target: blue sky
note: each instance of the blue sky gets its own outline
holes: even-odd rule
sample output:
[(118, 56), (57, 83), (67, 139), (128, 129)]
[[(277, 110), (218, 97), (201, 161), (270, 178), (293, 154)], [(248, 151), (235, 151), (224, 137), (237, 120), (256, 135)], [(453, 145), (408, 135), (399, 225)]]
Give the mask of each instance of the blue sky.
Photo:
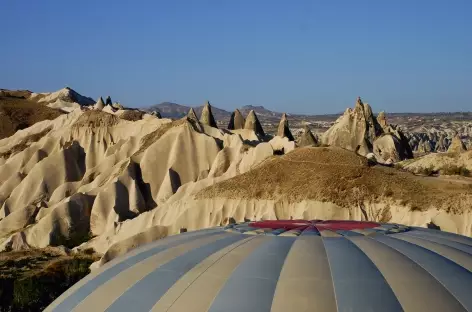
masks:
[(67, 85), (81, 93), (93, 97), (111, 95), (113, 99), (134, 107), (169, 101), (196, 106), (208, 99), (217, 107), (231, 109), (245, 105), (262, 105), (272, 110), (311, 114), (337, 113), (352, 105), (358, 95), (371, 104), (375, 111), (385, 110), (393, 112), (472, 111), (472, 0), (398, 0), (394, 1), (338, 0), (326, 1), (248, 0), (88, 1), (27, 1), (3, 0), (1, 4), (0, 75), (0, 88), (21, 88), (41, 92), (57, 90)]

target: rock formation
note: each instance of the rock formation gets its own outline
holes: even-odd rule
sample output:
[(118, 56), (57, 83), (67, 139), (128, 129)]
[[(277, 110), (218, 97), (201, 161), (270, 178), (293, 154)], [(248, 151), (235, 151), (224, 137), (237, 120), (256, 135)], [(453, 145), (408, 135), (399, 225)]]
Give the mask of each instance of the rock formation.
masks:
[(309, 146), (317, 146), (319, 145), (318, 141), (311, 131), (307, 125), (305, 125), (303, 131), (298, 139), (297, 145), (300, 147)]
[(287, 117), (285, 113), (283, 113), (281, 120), (278, 127), (277, 136), (282, 137), (282, 138), (285, 137), (289, 139), (289, 141), (294, 141), (293, 135), (292, 134), (289, 128), (289, 125)]
[(110, 96), (107, 96), (105, 103), (105, 105), (110, 105), (111, 106), (112, 105), (112, 101)]
[(411, 151), (408, 150), (409, 146), (405, 146), (394, 134), (390, 133), (385, 133), (375, 140), (373, 144), (373, 152), (376, 158), (380, 158), (381, 162), (388, 163), (397, 162), (405, 159), (412, 158)]
[(237, 108), (231, 115), (229, 124), (228, 125), (228, 129), (231, 130), (244, 129), (245, 124), (245, 120), (241, 113)]
[(248, 115), (245, 122), (244, 129), (250, 130), (254, 131), (257, 135), (261, 136), (265, 136), (265, 135), (264, 131), (260, 123), (254, 110), (251, 110)]
[(100, 97), (97, 101), (95, 105), (94, 104), (94, 109), (97, 110), (103, 110), (103, 109), (105, 106), (104, 102), (102, 97)]
[(198, 118), (193, 108), (190, 108), (188, 113), (187, 114), (187, 118), (194, 121), (199, 122)]
[(162, 116), (160, 112), (155, 110), (151, 112), (151, 115), (156, 117), (160, 119), (162, 118)]
[(452, 153), (459, 153), (463, 152), (467, 150), (459, 135), (456, 135), (452, 140), (447, 152)]
[(388, 126), (387, 119), (386, 121), (386, 116), (384, 111), (381, 111), (377, 116), (377, 121), (379, 124), (381, 128), (385, 130)]
[[(396, 126), (388, 124), (384, 112), (380, 113), (378, 117), (375, 118), (369, 105), (358, 98), (354, 109), (348, 108), (342, 116), (336, 121), (334, 125), (323, 134), (322, 139), (323, 144), (338, 146), (350, 150), (355, 151), (361, 155), (366, 155), (373, 151), (380, 162), (386, 161), (385, 157), (391, 154), (393, 158), (389, 162), (401, 160), (405, 158), (412, 158), (413, 156), (408, 140), (400, 130)], [(382, 138), (380, 142), (374, 147), (374, 143), (378, 138)], [(382, 136), (387, 134), (391, 135), (383, 138)]]
[(217, 128), (217, 125), (212, 113), (211, 108), (209, 101), (207, 101), (203, 108), (201, 115), (200, 121), (203, 125), (207, 125), (211, 127)]

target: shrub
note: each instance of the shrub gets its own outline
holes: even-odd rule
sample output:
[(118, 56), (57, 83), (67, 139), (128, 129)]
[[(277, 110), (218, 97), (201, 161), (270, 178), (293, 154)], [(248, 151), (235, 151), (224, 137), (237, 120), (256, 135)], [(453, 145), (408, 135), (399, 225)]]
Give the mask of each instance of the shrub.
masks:
[(468, 170), (465, 166), (450, 165), (443, 167), (440, 172), (442, 173), (440, 174), (451, 175), (459, 175), (467, 177), (470, 176), (470, 170)]
[(416, 172), (417, 174), (421, 174), (426, 176), (430, 176), (435, 173), (436, 173), (433, 166), (432, 165), (428, 167), (422, 167), (418, 168)]
[[(15, 262), (16, 266), (10, 266), (8, 271), (3, 270), (2, 274), (0, 274), (0, 311), (16, 311), (20, 312), (33, 311), (41, 311), (66, 290), (90, 272), (89, 267), (96, 257), (87, 255), (79, 256), (55, 256), (47, 254), (42, 255), (28, 256), (24, 258), (29, 260), (29, 264), (18, 267), (17, 259), (11, 259), (7, 262)], [(2, 268), (7, 268), (3, 264)], [(29, 267), (32, 265), (37, 267)]]

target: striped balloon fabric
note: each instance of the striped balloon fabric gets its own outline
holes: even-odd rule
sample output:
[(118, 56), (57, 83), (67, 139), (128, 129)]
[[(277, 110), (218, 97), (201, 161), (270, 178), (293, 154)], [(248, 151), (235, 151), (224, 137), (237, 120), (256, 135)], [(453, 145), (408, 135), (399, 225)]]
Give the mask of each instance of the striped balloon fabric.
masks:
[(304, 220), (246, 222), (245, 223), (175, 235), (138, 248), (108, 263), (80, 281), (50, 305), (45, 311), (130, 311), (134, 312), (151, 311), (343, 311), (472, 311), (472, 238), (435, 230), (372, 222)]

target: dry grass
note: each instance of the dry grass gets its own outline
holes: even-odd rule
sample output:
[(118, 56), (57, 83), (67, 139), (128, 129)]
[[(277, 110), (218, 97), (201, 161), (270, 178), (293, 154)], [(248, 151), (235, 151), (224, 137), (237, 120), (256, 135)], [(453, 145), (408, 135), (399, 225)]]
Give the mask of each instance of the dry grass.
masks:
[(333, 203), (345, 207), (350, 207), (364, 201), (373, 202), (380, 202), (386, 198), (393, 200), (404, 205), (408, 205), (413, 209), (424, 210), (431, 206), (463, 207), (465, 203), (459, 204), (465, 195), (468, 199), (472, 200), (472, 189), (466, 185), (417, 176), (413, 174), (382, 166), (369, 166), (365, 158), (343, 149), (316, 147), (314, 148), (301, 148), (281, 157), (272, 158), (259, 167), (246, 173), (216, 184), (204, 189), (197, 194), (197, 198), (211, 198), (215, 197), (251, 199), (277, 199), (281, 197), (292, 202), (296, 202), (307, 199)]
[(137, 155), (143, 152), (150, 146), (155, 142), (161, 138), (167, 131), (173, 128), (178, 127), (190, 122), (187, 118), (184, 118), (164, 124), (161, 126), (156, 130), (144, 136), (141, 140), (141, 146), (139, 150), (134, 154)]
[[(63, 114), (63, 112), (29, 100), (24, 97), (22, 91), (17, 91), (18, 93), (11, 94), (12, 90), (7, 93), (3, 90), (0, 94), (0, 140), (1, 139), (13, 135), (16, 131), (27, 128), (40, 121), (47, 120), (51, 120)], [(1, 94), (7, 95), (9, 96), (2, 96)]]
[(144, 115), (144, 112), (136, 110), (125, 110), (120, 116), (119, 114), (119, 118), (130, 121), (136, 121), (141, 120)]
[(119, 118), (114, 115), (102, 111), (94, 110), (86, 110), (76, 121), (72, 127), (75, 128), (88, 127), (92, 129), (100, 127), (110, 127), (115, 125), (119, 123)]
[(53, 248), (37, 249), (24, 251), (6, 252), (0, 253), (0, 311), (41, 311), (62, 293), (79, 280), (89, 273), (89, 268), (90, 264), (99, 258), (95, 255), (84, 254), (66, 255)]

